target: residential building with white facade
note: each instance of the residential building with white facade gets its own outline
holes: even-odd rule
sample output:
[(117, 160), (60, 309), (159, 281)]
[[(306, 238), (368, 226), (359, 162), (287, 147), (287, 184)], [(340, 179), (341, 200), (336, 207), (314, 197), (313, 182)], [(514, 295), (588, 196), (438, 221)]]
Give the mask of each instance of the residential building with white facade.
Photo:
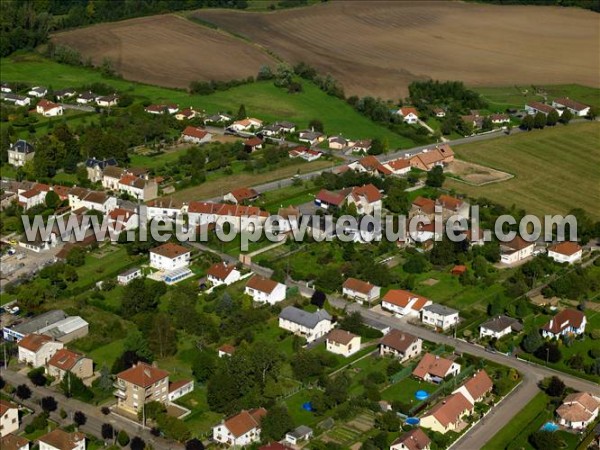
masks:
[(266, 303), (273, 305), (285, 299), (286, 293), (286, 286), (273, 280), (258, 275), (254, 275), (247, 284), (244, 292), (252, 297), (255, 302), (262, 303)]
[(423, 307), (421, 311), (421, 319), (422, 323), (444, 330), (457, 326), (459, 319), (459, 311), (455, 310), (444, 305), (432, 303), (432, 304)]
[(288, 306), (282, 310), (279, 316), (279, 327), (289, 331), (297, 335), (305, 338), (308, 343), (328, 334), (333, 328), (332, 317), (327, 311), (322, 309), (315, 312), (309, 312), (292, 306)]
[(18, 358), (19, 362), (28, 364), (35, 368), (45, 366), (55, 353), (64, 347), (64, 343), (55, 340), (48, 336), (40, 334), (29, 334), (18, 342)]
[(215, 441), (228, 446), (244, 447), (256, 442), (260, 441), (261, 431), (261, 420), (268, 412), (263, 408), (248, 410), (244, 410), (237, 414), (223, 421), (214, 427), (212, 435)]
[(169, 271), (175, 270), (181, 268), (187, 268), (190, 263), (191, 251), (185, 247), (172, 243), (166, 243), (150, 250), (150, 266), (158, 270)]

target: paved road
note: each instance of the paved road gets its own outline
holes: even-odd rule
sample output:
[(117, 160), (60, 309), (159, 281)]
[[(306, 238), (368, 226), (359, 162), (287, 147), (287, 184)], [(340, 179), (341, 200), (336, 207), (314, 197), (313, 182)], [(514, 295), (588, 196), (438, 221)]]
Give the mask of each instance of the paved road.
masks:
[[(20, 373), (10, 370), (2, 370), (1, 375), (6, 381), (15, 386), (22, 384), (28, 385), (31, 390), (33, 395), (29, 400), (23, 401), (19, 401), (35, 411), (40, 413), (39, 399), (46, 396), (51, 396), (55, 398), (59, 406), (58, 411), (52, 413), (50, 418), (60, 424), (67, 425), (72, 423), (72, 419), (74, 412), (79, 411), (83, 412), (87, 418), (86, 424), (79, 429), (82, 431), (91, 434), (101, 439), (101, 428), (104, 423), (111, 423), (116, 430), (125, 430), (131, 438), (136, 435), (141, 437), (146, 443), (150, 443), (155, 449), (168, 450), (179, 450), (183, 448), (180, 444), (156, 437), (150, 434), (149, 430), (141, 428), (140, 424), (135, 424), (120, 417), (113, 414), (106, 416), (102, 413), (98, 407), (70, 398), (67, 398), (63, 395), (46, 387), (40, 387), (32, 385), (27, 377)], [(58, 412), (62, 408), (67, 412), (68, 416), (65, 420), (61, 419)]]

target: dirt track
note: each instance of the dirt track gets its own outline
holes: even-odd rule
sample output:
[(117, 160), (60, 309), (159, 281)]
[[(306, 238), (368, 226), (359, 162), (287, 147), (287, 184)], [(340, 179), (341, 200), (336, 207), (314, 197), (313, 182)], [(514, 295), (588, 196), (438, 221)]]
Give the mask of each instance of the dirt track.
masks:
[(194, 15), (230, 31), (246, 36), (291, 62), (305, 61), (340, 80), (349, 94), (370, 95), (392, 98), (407, 94), (406, 87), (412, 80), (425, 78), (461, 80), (470, 85), (477, 86), (577, 83), (596, 87), (600, 87), (600, 30), (597, 13), (574, 8), (527, 6), (499, 6), (457, 2), (401, 1), (334, 1), (307, 8), (269, 13), (252, 13), (227, 10), (200, 10)]
[(115, 69), (127, 79), (165, 86), (187, 88), (192, 80), (226, 80), (243, 78), (256, 75), (261, 65), (275, 65), (274, 60), (261, 50), (240, 40), (173, 15), (162, 15), (98, 25), (57, 34), (53, 37), (53, 41), (75, 48), (85, 57), (91, 57), (95, 64), (99, 64), (106, 56), (115, 63)]

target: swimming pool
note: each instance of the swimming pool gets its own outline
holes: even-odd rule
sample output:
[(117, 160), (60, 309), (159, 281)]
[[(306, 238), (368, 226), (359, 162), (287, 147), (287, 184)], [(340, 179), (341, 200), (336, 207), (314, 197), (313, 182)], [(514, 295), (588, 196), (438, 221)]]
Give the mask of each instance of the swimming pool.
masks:
[(541, 428), (541, 430), (551, 432), (557, 431), (559, 428), (559, 427), (556, 423), (549, 421), (548, 420)]

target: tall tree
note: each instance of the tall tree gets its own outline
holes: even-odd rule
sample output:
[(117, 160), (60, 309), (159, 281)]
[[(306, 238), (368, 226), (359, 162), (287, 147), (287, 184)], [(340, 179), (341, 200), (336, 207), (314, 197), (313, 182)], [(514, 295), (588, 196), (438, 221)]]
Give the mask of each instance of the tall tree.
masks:
[(240, 104), (236, 117), (237, 120), (242, 120), (247, 118), (248, 117), (245, 106), (244, 104)]
[(283, 406), (278, 405), (269, 409), (266, 415), (261, 419), (261, 438), (263, 438), (267, 441), (278, 441), (282, 439), (288, 431), (292, 430), (294, 426), (294, 423), (287, 409)]
[(148, 337), (148, 341), (149, 347), (153, 354), (160, 358), (164, 358), (172, 355), (177, 352), (177, 335), (170, 318), (166, 313), (159, 313), (153, 318), (152, 331)]

